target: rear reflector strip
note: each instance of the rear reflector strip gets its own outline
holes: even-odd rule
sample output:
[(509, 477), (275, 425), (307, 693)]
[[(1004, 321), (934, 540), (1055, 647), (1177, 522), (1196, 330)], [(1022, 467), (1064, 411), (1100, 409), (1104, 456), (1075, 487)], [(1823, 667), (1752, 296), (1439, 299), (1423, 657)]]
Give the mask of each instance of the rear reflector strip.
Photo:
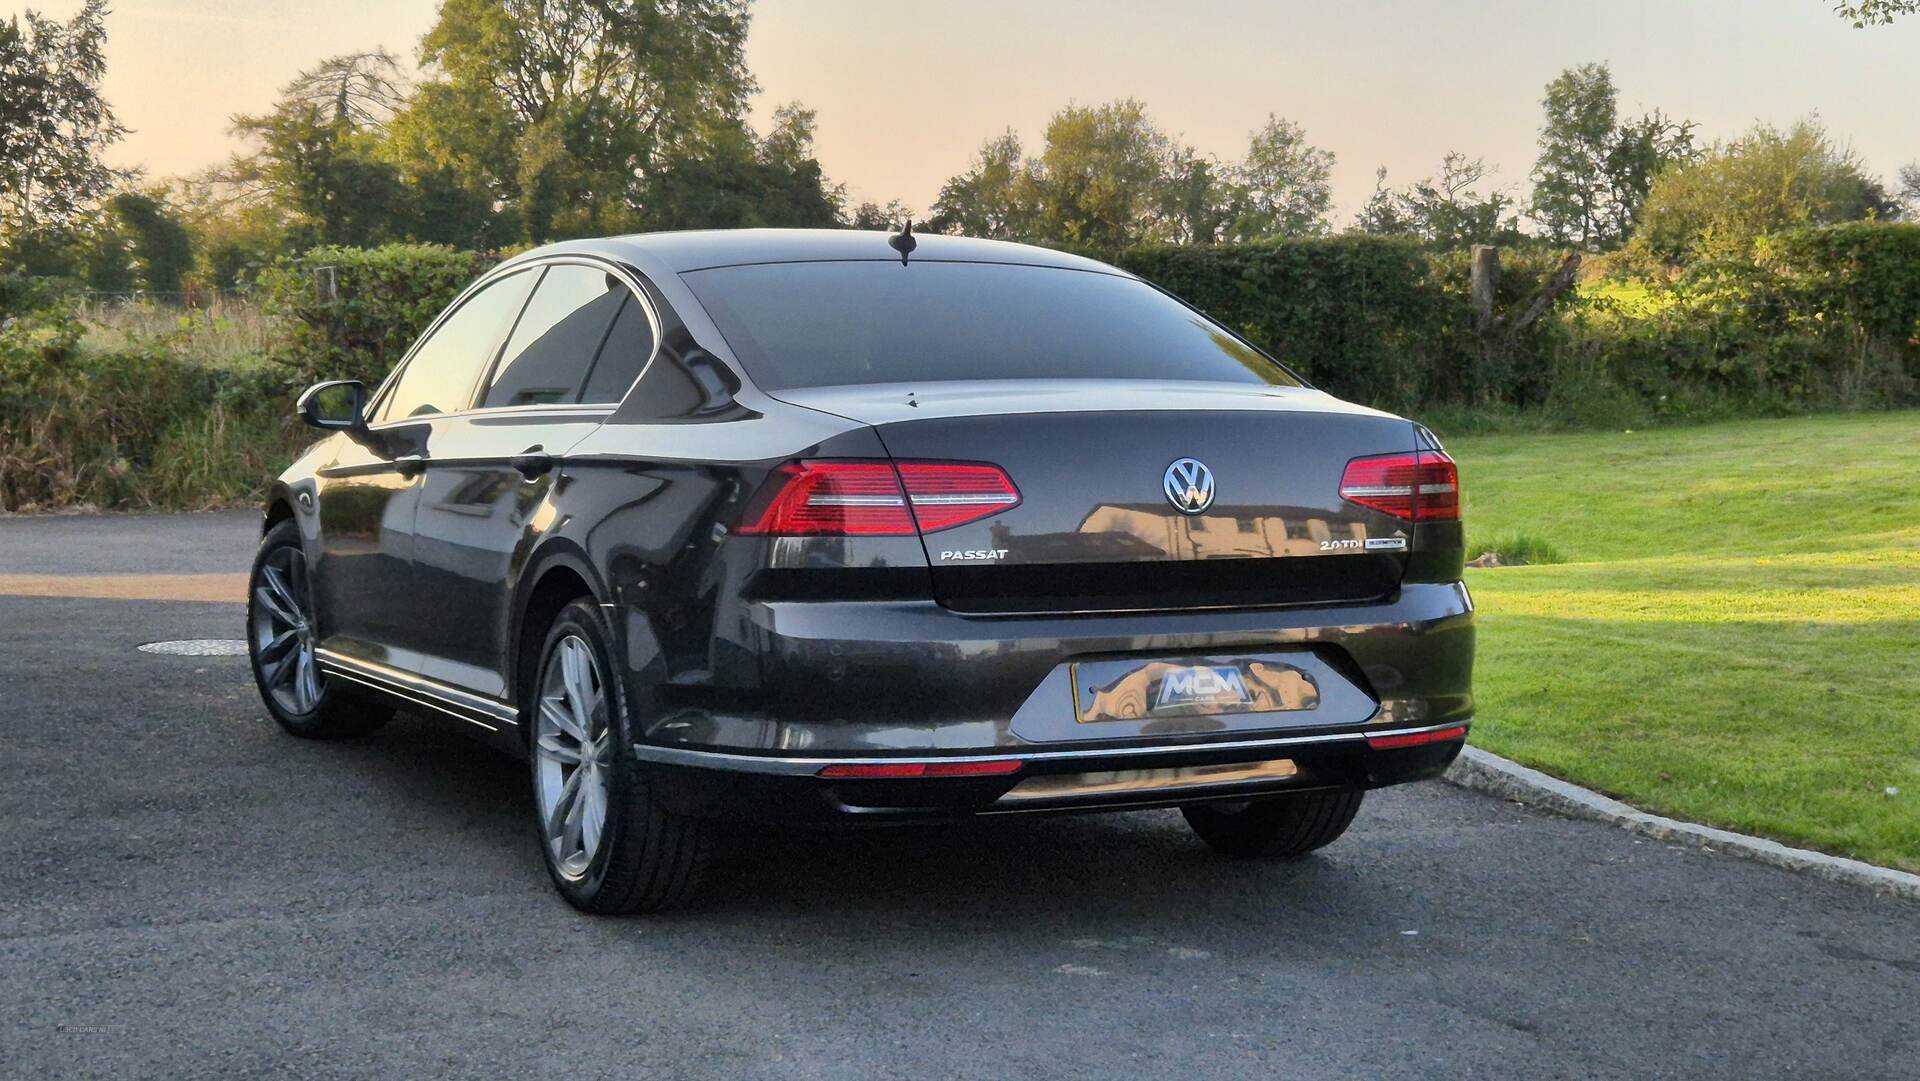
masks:
[(827, 765), (818, 771), (818, 777), (834, 779), (889, 779), (1003, 776), (1017, 772), (1022, 764), (1018, 759), (984, 761), (855, 763)]
[(1376, 750), (1396, 749), (1465, 739), (1467, 731), (1465, 724), (1433, 731), (1393, 735), (1388, 735), (1368, 738), (1369, 747)]

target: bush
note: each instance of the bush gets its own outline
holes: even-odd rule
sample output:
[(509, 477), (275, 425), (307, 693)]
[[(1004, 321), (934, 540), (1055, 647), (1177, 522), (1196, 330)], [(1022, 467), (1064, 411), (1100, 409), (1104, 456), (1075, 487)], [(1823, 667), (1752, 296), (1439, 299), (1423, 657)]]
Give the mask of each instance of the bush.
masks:
[[(335, 378), (357, 378), (372, 386), (379, 382), (438, 313), (496, 260), (492, 255), (429, 244), (396, 244), (373, 248), (316, 247), (297, 259), (284, 259), (262, 272), (259, 284), (266, 312), (285, 321), (284, 344), (274, 358), (292, 366), (303, 383)], [(315, 271), (331, 267), (336, 294), (330, 299), (321, 296)]]
[(81, 505), (125, 508), (210, 506), (257, 497), (308, 435), (292, 417), (293, 385), (283, 370), (218, 367), (191, 358), (180, 335), (140, 336), (109, 352), (85, 349), (73, 298), (42, 289), (31, 307), (0, 322), (0, 510)]

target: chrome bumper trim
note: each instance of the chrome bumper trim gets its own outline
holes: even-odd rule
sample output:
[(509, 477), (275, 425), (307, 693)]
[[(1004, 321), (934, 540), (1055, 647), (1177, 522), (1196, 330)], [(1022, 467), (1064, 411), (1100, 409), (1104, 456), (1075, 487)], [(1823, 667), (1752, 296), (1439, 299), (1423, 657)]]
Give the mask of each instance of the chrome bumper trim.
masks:
[(1299, 769), (1291, 759), (1270, 759), (1245, 762), (1078, 773), (1041, 774), (1026, 777), (998, 799), (995, 807), (1016, 806), (1038, 802), (1072, 802), (1081, 800), (1140, 799), (1194, 791), (1292, 781), (1299, 776)]
[(749, 773), (798, 776), (814, 775), (826, 766), (840, 764), (877, 764), (907, 761), (971, 762), (1016, 760), (1026, 763), (1067, 762), (1090, 759), (1163, 756), (1194, 752), (1244, 751), (1255, 752), (1321, 744), (1362, 741), (1373, 737), (1409, 735), (1465, 726), (1470, 722), (1456, 721), (1441, 724), (1250, 740), (1046, 751), (1009, 748), (1003, 751), (990, 750), (948, 755), (935, 750), (906, 752), (883, 756), (786, 757), (636, 743), (633, 754), (642, 761)]

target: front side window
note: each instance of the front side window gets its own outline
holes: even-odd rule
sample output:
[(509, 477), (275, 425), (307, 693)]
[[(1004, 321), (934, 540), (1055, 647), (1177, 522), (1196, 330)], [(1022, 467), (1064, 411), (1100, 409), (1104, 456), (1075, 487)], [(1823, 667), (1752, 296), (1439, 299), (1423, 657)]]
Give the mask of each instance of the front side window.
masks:
[(466, 410), (480, 373), (491, 362), (508, 327), (521, 310), (538, 274), (521, 272), (498, 279), (471, 296), (419, 346), (405, 366), (381, 416), (387, 421)]
[(1037, 266), (950, 262), (846, 261), (744, 265), (688, 272), (685, 279), (757, 383), (765, 390), (870, 383), (923, 383), (954, 380), (1074, 379), (1190, 380), (1287, 386), (1300, 385), (1290, 373), (1224, 328), (1141, 281), (1116, 274)]
[(548, 268), (510, 337), (482, 405), (487, 408), (526, 405), (575, 403), (622, 307), (631, 306), (629, 290), (618, 279), (597, 268), (564, 264)]

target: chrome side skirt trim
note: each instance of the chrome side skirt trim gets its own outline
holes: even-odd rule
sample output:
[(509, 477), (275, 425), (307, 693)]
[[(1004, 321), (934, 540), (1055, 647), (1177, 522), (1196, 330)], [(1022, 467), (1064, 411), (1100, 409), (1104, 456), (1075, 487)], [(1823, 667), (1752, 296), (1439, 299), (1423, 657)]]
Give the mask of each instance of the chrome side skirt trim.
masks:
[(643, 761), (750, 773), (801, 776), (817, 774), (824, 766), (842, 764), (878, 764), (911, 761), (971, 762), (1016, 760), (1027, 763), (1069, 762), (1078, 760), (1172, 755), (1189, 752), (1265, 751), (1320, 744), (1352, 742), (1385, 736), (1417, 734), (1462, 726), (1468, 722), (1454, 721), (1443, 724), (1249, 740), (1049, 751), (1009, 748), (1003, 751), (949, 755), (934, 750), (905, 752), (882, 756), (785, 757), (636, 743), (633, 749), (636, 757)]
[(323, 671), (448, 715), (494, 732), (500, 731), (500, 726), (518, 727), (517, 712), (504, 703), (453, 688), (434, 680), (387, 666), (346, 656), (321, 647), (315, 652)]

